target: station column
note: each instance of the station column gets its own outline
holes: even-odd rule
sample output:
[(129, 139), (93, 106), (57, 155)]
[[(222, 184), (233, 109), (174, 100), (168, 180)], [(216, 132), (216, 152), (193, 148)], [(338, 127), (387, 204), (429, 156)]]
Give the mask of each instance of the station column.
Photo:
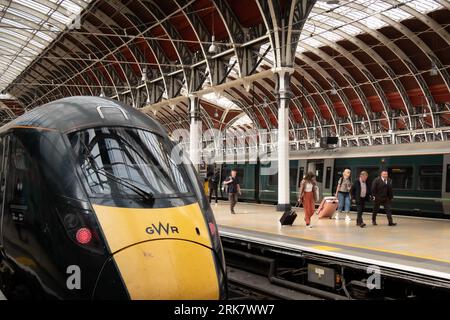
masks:
[(199, 98), (194, 95), (190, 95), (188, 99), (189, 99), (190, 121), (190, 139), (189, 152), (191, 161), (198, 172), (201, 157), (201, 131), (202, 123), (200, 117), (200, 109)]
[(276, 76), (277, 82), (277, 92), (276, 92), (278, 103), (278, 146), (277, 150), (278, 160), (278, 196), (277, 211), (281, 211), (285, 212), (291, 210), (290, 199), (289, 170), (289, 104), (292, 97), (292, 92), (290, 88), (290, 79), (294, 69), (289, 67), (281, 67), (279, 68), (274, 68), (273, 70)]

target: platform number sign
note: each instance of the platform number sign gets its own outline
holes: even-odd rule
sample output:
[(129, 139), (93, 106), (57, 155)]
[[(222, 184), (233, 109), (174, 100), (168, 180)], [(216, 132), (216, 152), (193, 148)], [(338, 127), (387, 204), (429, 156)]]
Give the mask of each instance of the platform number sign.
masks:
[(71, 265), (67, 267), (66, 273), (69, 275), (66, 281), (66, 285), (69, 290), (81, 290), (81, 270), (79, 266), (75, 265)]

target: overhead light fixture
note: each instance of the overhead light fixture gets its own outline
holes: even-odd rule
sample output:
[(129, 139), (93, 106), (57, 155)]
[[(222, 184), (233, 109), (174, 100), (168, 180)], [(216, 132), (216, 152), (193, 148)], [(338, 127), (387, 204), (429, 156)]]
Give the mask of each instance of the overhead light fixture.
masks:
[(212, 38), (212, 42), (208, 50), (208, 52), (212, 54), (217, 52), (217, 46), (215, 44), (215, 37), (213, 34)]
[(100, 95), (98, 96), (102, 97), (105, 97), (105, 95), (103, 90), (102, 88)]
[(336, 87), (334, 83), (332, 83), (331, 95), (337, 95), (338, 92), (337, 91)]
[(217, 51), (217, 46), (215, 44), (215, 37), (214, 20), (214, 11), (212, 11), (212, 42), (208, 50), (209, 53), (212, 54), (216, 53)]
[(217, 111), (214, 112), (214, 117), (217, 118), (218, 118), (219, 115)]
[(433, 60), (431, 67), (430, 72), (431, 77), (432, 76), (437, 76), (439, 71), (438, 67), (437, 66), (434, 62)]

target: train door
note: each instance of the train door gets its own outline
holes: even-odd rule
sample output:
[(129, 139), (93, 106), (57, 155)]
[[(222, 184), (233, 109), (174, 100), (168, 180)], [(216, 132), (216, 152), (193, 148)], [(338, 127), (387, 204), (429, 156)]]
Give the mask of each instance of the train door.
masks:
[(450, 154), (445, 154), (443, 158), (444, 163), (443, 164), (443, 173), (442, 188), (443, 208), (444, 214), (449, 214), (450, 216)]
[(323, 159), (319, 160), (308, 160), (307, 165), (307, 172), (312, 172), (316, 175), (316, 179), (319, 190), (319, 194), (320, 198), (323, 198), (324, 186), (324, 164), (325, 164)]
[(334, 159), (324, 159), (324, 172), (323, 176), (324, 182), (323, 180), (322, 196), (330, 196), (334, 195), (334, 193), (332, 189), (333, 185), (333, 179), (334, 163)]

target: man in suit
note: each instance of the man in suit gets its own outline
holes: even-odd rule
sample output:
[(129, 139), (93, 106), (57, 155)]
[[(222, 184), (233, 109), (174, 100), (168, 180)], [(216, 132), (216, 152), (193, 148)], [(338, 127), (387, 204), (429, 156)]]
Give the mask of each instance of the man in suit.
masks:
[(360, 175), (358, 180), (353, 183), (351, 190), (351, 198), (355, 201), (357, 208), (357, 218), (356, 225), (363, 228), (367, 225), (363, 221), (363, 210), (364, 212), (366, 202), (370, 201), (371, 191), (369, 184), (367, 183), (368, 173), (365, 171), (361, 171)]
[(387, 170), (382, 170), (380, 177), (378, 177), (373, 181), (371, 191), (374, 198), (374, 205), (372, 219), (372, 224), (377, 225), (376, 221), (376, 217), (379, 209), (382, 204), (384, 207), (389, 224), (389, 226), (394, 226), (398, 224), (393, 222), (391, 210), (391, 202), (393, 198), (392, 182), (388, 175)]

